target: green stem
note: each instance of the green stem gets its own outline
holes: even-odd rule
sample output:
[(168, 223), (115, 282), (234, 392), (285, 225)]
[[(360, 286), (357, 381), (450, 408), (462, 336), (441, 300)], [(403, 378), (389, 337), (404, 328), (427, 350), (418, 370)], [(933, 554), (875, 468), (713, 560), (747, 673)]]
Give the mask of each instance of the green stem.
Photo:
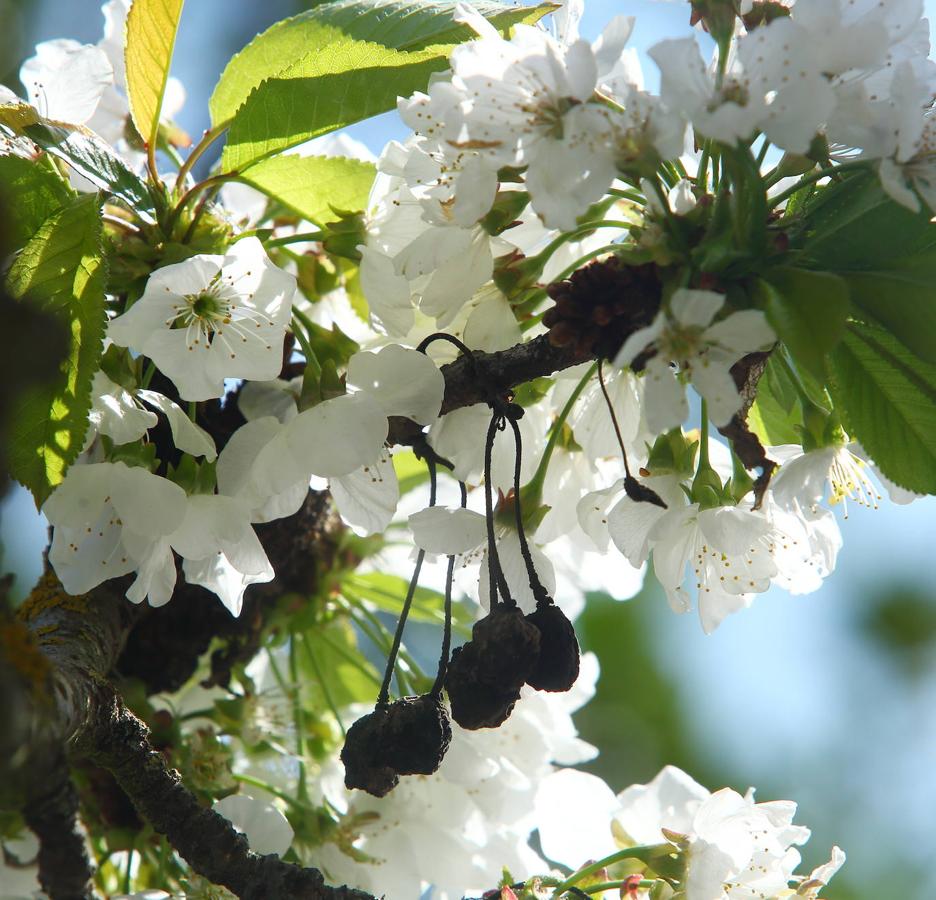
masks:
[(165, 235), (169, 237), (184, 208), (203, 191), (216, 185), (221, 185), (226, 181), (231, 180), (236, 177), (234, 173), (224, 173), (212, 176), (196, 184), (182, 195), (169, 215), (165, 228)]
[(638, 190), (608, 189), (608, 195), (630, 200), (643, 205), (645, 201), (644, 197)]
[(307, 365), (312, 367), (315, 378), (321, 378), (322, 369), (315, 353), (311, 346), (308, 334), (311, 328), (311, 324), (307, 317), (301, 311), (294, 307), (292, 311), (294, 318), (307, 330), (305, 331), (296, 325), (296, 320), (292, 324), (292, 330), (298, 341), (305, 357)]
[(296, 645), (296, 634), (291, 634), (289, 641), (288, 661), (292, 691), (294, 726), (296, 731), (295, 740), (295, 751), (298, 761), (299, 770), (298, 775), (297, 798), (305, 803), (308, 799), (306, 780), (305, 749), (305, 718), (301, 700), (300, 682), (298, 672)]
[(630, 229), (634, 223), (615, 220), (601, 220), (582, 224), (571, 230), (560, 235), (548, 244), (543, 250), (536, 254), (535, 258), (545, 264), (549, 259), (563, 244), (583, 235), (601, 228), (613, 228)]
[(584, 389), (596, 372), (598, 363), (593, 363), (576, 386), (558, 416), (553, 423), (546, 446), (536, 471), (531, 479), (525, 487), (524, 492), (534, 492), (539, 494), (542, 490), (550, 460), (563, 427), (575, 404)]
[(195, 145), (187, 158), (182, 164), (179, 169), (176, 183), (178, 188), (181, 189), (185, 179), (195, 163), (215, 140), (226, 130), (227, 124), (224, 123), (206, 131), (205, 132), (199, 142)]
[(657, 883), (657, 879), (642, 879), (636, 884), (632, 881), (625, 880), (604, 882), (589, 885), (580, 889), (589, 894), (597, 894), (605, 891), (619, 889), (625, 887), (631, 888), (635, 887), (641, 890), (649, 890)]
[(141, 380), (141, 388), (147, 389), (156, 371), (156, 365), (152, 360), (148, 361)]
[(281, 789), (251, 775), (239, 773), (233, 773), (233, 778), (237, 781), (261, 789), (282, 800), (291, 806), (301, 808), (305, 805)]
[(325, 235), (325, 231), (318, 231), (298, 233), (269, 241), (265, 244), (268, 248), (284, 246), (293, 243), (308, 241), (320, 241)]
[(127, 858), (123, 884), (123, 891), (125, 894), (129, 894), (131, 890), (132, 878), (132, 865), (134, 854), (134, 847), (132, 842), (127, 852)]
[(865, 159), (860, 159), (838, 164), (821, 169), (806, 175), (795, 184), (775, 197), (771, 198), (769, 206), (774, 208), (789, 198), (799, 190), (826, 177), (833, 177), (845, 171), (869, 168), (869, 162)]
[(659, 844), (657, 845), (639, 845), (621, 850), (588, 865), (575, 872), (557, 886), (553, 895), (554, 899), (560, 897), (563, 891), (575, 885), (580, 881), (597, 872), (609, 866), (626, 859), (638, 859), (652, 865), (652, 860), (657, 857), (668, 856), (676, 852), (676, 848), (670, 844)]
[(707, 403), (704, 397), (701, 401), (701, 429), (698, 470), (711, 468), (709, 457), (709, 422), (707, 412)]

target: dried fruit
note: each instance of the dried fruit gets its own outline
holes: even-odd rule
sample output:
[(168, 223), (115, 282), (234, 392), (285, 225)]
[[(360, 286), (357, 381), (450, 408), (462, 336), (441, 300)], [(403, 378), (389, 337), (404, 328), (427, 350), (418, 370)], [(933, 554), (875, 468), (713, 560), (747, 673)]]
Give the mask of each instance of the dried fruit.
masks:
[(397, 785), (399, 778), (397, 771), (387, 763), (382, 754), (383, 733), (389, 713), (389, 707), (377, 707), (374, 711), (358, 719), (348, 730), (340, 756), (345, 768), (345, 784), (348, 789), (361, 789), (377, 797), (383, 797)]
[(477, 674), (480, 681), (503, 690), (518, 690), (536, 666), (540, 649), (540, 635), (536, 626), (528, 622), (519, 608), (501, 603), (494, 606), (487, 615), (475, 623), (472, 633), (472, 639), (478, 659)]
[(445, 687), (451, 704), (452, 718), (463, 728), (470, 730), (499, 727), (509, 716), (520, 695), (518, 688), (505, 689), (481, 680), (479, 676), (479, 661), (476, 644), (469, 642), (454, 651), (446, 673)]
[(526, 616), (526, 621), (536, 626), (540, 633), (540, 651), (536, 665), (526, 682), (538, 690), (557, 692), (568, 691), (574, 685), (579, 673), (580, 652), (574, 629), (566, 615), (555, 604), (539, 605), (534, 612)]
[(438, 769), (451, 740), (451, 729), (447, 714), (438, 696), (429, 694), (418, 696), (403, 697), (393, 702), (384, 721), (382, 739), (382, 759), (400, 775), (431, 774)]

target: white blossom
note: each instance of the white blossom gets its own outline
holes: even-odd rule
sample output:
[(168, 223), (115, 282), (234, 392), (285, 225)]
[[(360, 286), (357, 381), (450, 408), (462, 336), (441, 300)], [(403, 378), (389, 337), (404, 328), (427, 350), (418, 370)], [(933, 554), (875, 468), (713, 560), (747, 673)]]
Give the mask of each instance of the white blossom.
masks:
[(236, 242), (225, 256), (200, 255), (155, 271), (149, 278), (143, 295), (129, 310), (109, 323), (108, 335), (116, 343), (146, 355), (175, 383), (183, 400), (205, 400), (223, 395), (225, 378), (244, 378), (263, 381), (275, 378), (282, 364), (282, 347), (295, 289), (295, 278), (271, 263), (258, 239), (251, 237)]
[(746, 353), (768, 346), (776, 337), (760, 310), (740, 310), (717, 322), (712, 322), (725, 300), (723, 295), (709, 291), (678, 288), (670, 298), (669, 311), (661, 310), (651, 325), (637, 330), (627, 338), (615, 360), (617, 366), (629, 365), (639, 354), (652, 349), (656, 353), (646, 363), (644, 409), (650, 431), (660, 433), (681, 424), (689, 413), (684, 390), (669, 363), (676, 362), (708, 404), (708, 416), (716, 426), (725, 425), (741, 406), (741, 399), (729, 370)]

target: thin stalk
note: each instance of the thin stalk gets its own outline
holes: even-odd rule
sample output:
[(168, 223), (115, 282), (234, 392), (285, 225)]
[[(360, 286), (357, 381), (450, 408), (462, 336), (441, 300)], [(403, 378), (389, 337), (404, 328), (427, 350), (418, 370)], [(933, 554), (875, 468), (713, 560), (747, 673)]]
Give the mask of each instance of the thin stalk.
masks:
[(131, 890), (132, 880), (132, 865), (135, 849), (132, 842), (128, 850), (125, 870), (123, 882), (123, 892), (129, 894)]
[(614, 189), (609, 189), (607, 193), (610, 195), (633, 201), (642, 205), (645, 201), (644, 197), (638, 190)]
[(703, 144), (700, 157), (696, 180), (696, 187), (707, 192), (708, 186), (708, 169), (710, 157), (709, 146), (709, 142), (707, 139)]
[(509, 419), (514, 434), (515, 442), (514, 490), (514, 501), (515, 519), (522, 558), (527, 571), (529, 585), (536, 602), (537, 608), (553, 602), (542, 584), (534, 567), (531, 553), (524, 529), (521, 505), (521, 487), (520, 483), (522, 459), (522, 441), (520, 429), (518, 423), (514, 418)]
[(799, 190), (826, 177), (833, 177), (845, 171), (860, 169), (867, 169), (869, 165), (867, 160), (861, 159), (838, 164), (821, 169), (804, 176), (795, 184), (770, 200), (769, 204), (770, 208), (774, 208), (789, 198)]
[(707, 412), (707, 402), (703, 397), (701, 400), (701, 426), (700, 431), (699, 470), (706, 468), (711, 468), (709, 457), (709, 422)]
[(563, 244), (583, 235), (601, 228), (618, 228), (626, 230), (630, 229), (634, 223), (617, 220), (599, 220), (592, 222), (584, 223), (571, 230), (556, 237), (541, 251), (535, 255), (535, 259), (542, 259), (543, 265)]
[(192, 216), (191, 220), (182, 239), (182, 244), (187, 244), (194, 234), (197, 225), (207, 206), (215, 197), (220, 190), (222, 185), (216, 184), (206, 191), (199, 201)]
[(296, 648), (296, 636), (291, 634), (289, 641), (288, 661), (292, 692), (294, 725), (296, 733), (295, 738), (295, 751), (298, 762), (297, 795), (298, 799), (304, 802), (308, 799), (306, 780), (305, 749), (305, 717), (302, 705)]
[(654, 879), (642, 879), (638, 882), (630, 880), (613, 881), (591, 884), (580, 889), (587, 894), (596, 894), (611, 890), (618, 890), (622, 888), (635, 888), (639, 890), (650, 890), (658, 881)]
[(607, 389), (603, 374), (602, 361), (599, 360), (597, 367), (599, 384), (610, 416), (613, 427), (622, 455), (626, 474), (629, 479), (633, 477), (630, 470), (625, 446), (616, 413), (614, 409), (613, 404)]
[(567, 889), (574, 886), (580, 881), (610, 865), (628, 859), (638, 859), (647, 862), (655, 858), (677, 852), (674, 846), (667, 844), (659, 845), (640, 845), (624, 849), (589, 864), (576, 871), (556, 887), (553, 895), (556, 899)]
[(486, 437), (484, 459), (485, 508), (489, 578), (490, 606), (492, 612), (498, 602), (498, 590), (505, 605), (513, 608), (516, 604), (511, 595), (499, 561), (494, 531), (493, 499), (491, 477), (492, 450), (497, 431), (503, 428), (504, 418), (501, 414), (495, 411), (492, 416)]
[(106, 213), (101, 213), (101, 219), (106, 223), (115, 226), (133, 235), (138, 235), (141, 233), (139, 228), (121, 217)]
[(594, 362), (578, 383), (554, 422), (541, 458), (536, 471), (526, 487), (527, 492), (541, 490), (544, 483), (549, 464), (563, 427), (576, 402), (596, 371), (598, 364)]
[[(377, 706), (386, 705), (389, 701), (389, 689), (397, 654), (399, 652), (403, 633), (418, 582), (426, 551), (420, 548), (417, 555), (413, 574), (411, 578), (394, 634), (392, 646), (388, 657), (383, 680), (377, 701)], [(436, 501), (437, 485), (437, 479), (435, 462), (428, 458), (427, 462), (430, 478), (430, 492), (429, 507), (434, 506)]]
[(179, 168), (176, 184), (181, 186), (195, 163), (203, 154), (207, 149), (226, 129), (226, 124), (222, 124), (212, 129), (206, 130), (200, 140), (193, 148), (189, 155)]
[(281, 789), (262, 780), (252, 775), (241, 773), (233, 773), (233, 778), (237, 781), (261, 789), (282, 800), (291, 806), (300, 808), (305, 805), (289, 794)]
[(308, 241), (319, 241), (325, 236), (325, 232), (321, 231), (306, 232), (298, 233), (275, 239), (266, 243), (267, 248), (278, 247), (294, 243)]
[(203, 191), (215, 185), (220, 185), (227, 181), (231, 180), (236, 176), (231, 173), (222, 173), (208, 178), (196, 184), (183, 194), (170, 213), (165, 230), (167, 237), (171, 232), (183, 209), (196, 197)]
[(155, 363), (150, 360), (147, 363), (141, 381), (141, 386), (143, 389), (147, 389), (155, 373), (156, 369)]
[[(454, 567), (456, 559), (455, 555), (448, 555), (444, 600), (444, 617), (443, 638), (436, 678), (431, 691), (432, 695), (440, 695), (444, 684), (450, 652), (452, 624), (452, 594)], [(467, 490), (464, 482), (459, 481), (460, 493), (460, 507), (464, 509), (467, 504)]]

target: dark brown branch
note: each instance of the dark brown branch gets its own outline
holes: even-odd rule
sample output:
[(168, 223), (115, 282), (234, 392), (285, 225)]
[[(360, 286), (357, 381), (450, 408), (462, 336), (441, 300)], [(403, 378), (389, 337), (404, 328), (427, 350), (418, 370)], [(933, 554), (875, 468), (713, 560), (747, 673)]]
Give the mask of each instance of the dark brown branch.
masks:
[[(550, 375), (575, 365), (589, 361), (592, 357), (578, 352), (574, 346), (553, 347), (545, 334), (532, 340), (504, 350), (491, 353), (476, 351), (470, 357), (462, 356), (441, 368), (445, 381), (445, 391), (441, 411), (443, 415), (460, 408), (486, 401), (492, 392), (504, 392), (539, 377)], [(418, 440), (421, 429), (407, 418), (391, 417), (388, 442), (399, 444), (412, 444)]]
[(742, 399), (742, 406), (726, 425), (718, 429), (723, 436), (729, 439), (735, 452), (747, 470), (760, 468), (760, 473), (753, 484), (755, 509), (760, 507), (773, 473), (777, 467), (777, 463), (767, 457), (766, 452), (759, 439), (748, 427), (747, 420), (748, 414), (756, 396), (757, 385), (766, 368), (771, 352), (755, 352), (745, 356), (734, 365), (730, 371)]
[(327, 887), (320, 871), (284, 863), (275, 855), (261, 856), (250, 851), (247, 841), (227, 820), (199, 803), (195, 796), (182, 785), (179, 773), (167, 767), (164, 757), (150, 746), (147, 727), (126, 708), (112, 688), (102, 685), (96, 693), (96, 713), (75, 741), (76, 750), (111, 772), (141, 815), (159, 832), (166, 835), (172, 845), (194, 870), (212, 882), (226, 887), (245, 900), (374, 900), (368, 894), (346, 887)]
[(45, 893), (54, 898), (66, 898), (70, 900), (88, 900), (94, 896), (92, 887), (93, 867), (87, 853), (84, 834), (78, 822), (78, 796), (70, 779), (64, 752), (47, 774), (41, 791), (34, 795), (24, 811), (26, 824), (36, 835), (40, 844), (38, 859), (40, 883)]

